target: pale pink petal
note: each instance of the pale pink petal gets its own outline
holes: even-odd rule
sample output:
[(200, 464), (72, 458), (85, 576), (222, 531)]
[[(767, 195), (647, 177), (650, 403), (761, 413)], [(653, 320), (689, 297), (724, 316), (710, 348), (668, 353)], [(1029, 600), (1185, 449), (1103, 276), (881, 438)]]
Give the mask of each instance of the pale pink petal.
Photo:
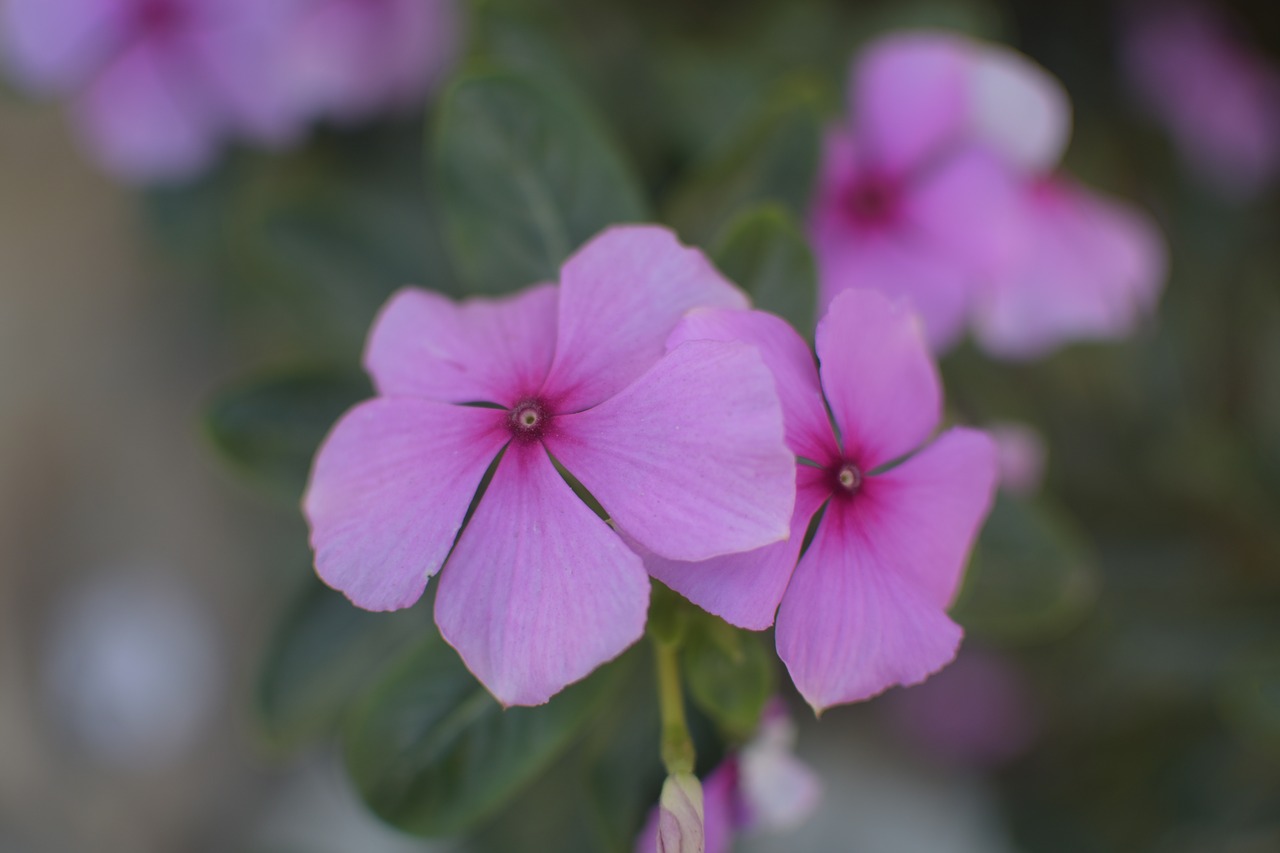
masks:
[(503, 705), (538, 705), (623, 651), (642, 636), (648, 607), (649, 582), (640, 560), (602, 520), (576, 496), (555, 469), (543, 448), (535, 443), (511, 443), (440, 579), (435, 614), (442, 635), (460, 654), (470, 670)]
[(880, 475), (868, 477), (855, 501), (859, 529), (865, 531), (877, 563), (890, 567), (936, 608), (943, 609), (951, 604), (974, 541), (992, 503), (998, 475), (995, 443), (986, 434), (975, 430), (956, 427), (942, 434), (935, 442), (900, 465)]
[(852, 68), (850, 88), (855, 129), (876, 163), (897, 175), (904, 175), (923, 165), (957, 139), (965, 130), (968, 106), (968, 77), (971, 49), (968, 41), (960, 37), (939, 33), (907, 33), (880, 38), (866, 49)]
[(205, 92), (191, 86), (182, 64), (176, 62), (167, 47), (149, 42), (139, 42), (108, 65), (74, 105), (74, 117), (94, 157), (107, 170), (129, 181), (166, 181), (185, 178), (209, 166), (228, 128), (216, 104), (209, 103)]
[(972, 141), (993, 147), (1010, 165), (1015, 165), (1026, 173), (1042, 173), (1055, 167), (1067, 146), (1071, 131), (1071, 108), (1069, 96), (1061, 83), (1043, 68), (1022, 54), (1003, 46), (983, 43), (975, 46), (969, 71), (970, 133)]
[(876, 291), (850, 290), (836, 297), (817, 328), (816, 344), (823, 388), (847, 454), (865, 473), (919, 447), (939, 423), (941, 404), (940, 379), (915, 316), (904, 303), (894, 302)]
[(740, 341), (756, 347), (775, 378), (777, 391), (782, 404), (788, 446), (799, 456), (823, 464), (834, 461), (838, 456), (838, 449), (823, 398), (815, 360), (809, 347), (794, 329), (782, 319), (766, 312), (723, 309), (695, 309), (677, 326), (668, 341), (669, 348), (690, 340)]
[(9, 68), (25, 88), (41, 93), (68, 93), (86, 83), (93, 73), (110, 59), (126, 32), (128, 24), (126, 6), (116, 0), (8, 0), (0, 4), (0, 50)]
[(392, 104), (412, 105), (433, 86), (455, 61), (463, 46), (462, 17), (456, 0), (387, 0), (393, 25), (390, 37), (393, 49), (387, 61), (388, 95)]
[(503, 411), (461, 407), (421, 400), (381, 398), (355, 406), (336, 424), (317, 454), (303, 503), (320, 577), (359, 606), (371, 610), (393, 610), (413, 605), (447, 556), (482, 477), (509, 436)]
[(739, 759), (739, 785), (744, 823), (748, 828), (780, 831), (796, 827), (805, 821), (817, 807), (821, 798), (821, 785), (815, 772), (793, 754), (797, 728), (776, 697), (773, 706), (766, 708), (757, 733), (742, 750)]
[[(702, 797), (702, 847), (698, 848), (694, 832), (678, 832), (679, 814), (684, 814), (685, 824), (691, 824), (693, 817), (692, 798), (687, 793), (681, 797), (679, 789), (668, 792), (669, 780), (663, 791), (666, 808), (661, 804), (652, 809), (635, 845), (635, 853), (690, 853), (700, 848), (704, 853), (729, 853), (733, 841), (738, 798), (736, 761), (730, 757), (723, 762), (701, 783)], [(669, 825), (666, 839), (661, 838), (660, 827), (664, 821)], [(681, 842), (688, 842), (690, 846), (683, 847), (675, 846)]]
[(436, 293), (414, 288), (403, 288), (388, 301), (375, 322), (366, 347), (364, 364), (382, 395), (408, 395), (459, 403), (487, 402), (511, 406), (537, 393), (547, 375), (555, 345), (557, 294), (554, 285), (541, 285), (508, 297), (493, 299), (478, 298), (458, 303)]
[(776, 633), (778, 651), (802, 697), (818, 712), (830, 706), (867, 699), (892, 686), (918, 683), (953, 659), (961, 637), (961, 629), (892, 565), (881, 561), (874, 539), (877, 532), (860, 524), (859, 499), (833, 501), (820, 523), (812, 544), (798, 565), (779, 611)]
[(914, 183), (911, 192), (903, 200), (903, 238), (929, 247), (932, 252), (953, 266), (971, 282), (989, 281), (1008, 272), (1025, 242), (1025, 229), (1020, 221), (1022, 185), (1014, 172), (991, 152), (974, 146), (957, 149), (940, 164)]
[(1053, 178), (1028, 189), (1023, 207), (1029, 240), (1022, 260), (987, 292), (975, 311), (976, 335), (986, 350), (1010, 359), (1037, 357), (1073, 340), (1116, 338), (1129, 334), (1151, 311), (1161, 291), (1167, 272), (1167, 248), (1155, 224), (1142, 212), (1061, 178)]
[(727, 555), (697, 562), (678, 561), (662, 558), (636, 545), (650, 574), (703, 609), (734, 625), (751, 630), (764, 630), (773, 624), (777, 610), (797, 561), (811, 518), (831, 493), (825, 472), (812, 466), (797, 466), (797, 500), (789, 539), (746, 552)]
[(1016, 422), (992, 422), (983, 428), (996, 444), (1000, 488), (1014, 494), (1028, 498), (1038, 492), (1042, 485), (1047, 458), (1047, 449), (1043, 436), (1029, 425)]
[(671, 231), (659, 226), (616, 226), (603, 231), (575, 253), (561, 268), (558, 345), (545, 392), (560, 411), (581, 411), (613, 396), (651, 367), (664, 353), (666, 339), (683, 314), (694, 307), (747, 308), (746, 297), (722, 277), (699, 250), (682, 246)]
[(679, 345), (621, 393), (585, 412), (557, 417), (544, 441), (552, 453), (600, 502), (620, 529), (648, 550), (670, 559), (699, 560), (760, 547), (788, 537), (795, 500), (794, 455), (785, 448), (782, 413), (772, 377), (755, 348), (739, 343), (692, 341)]

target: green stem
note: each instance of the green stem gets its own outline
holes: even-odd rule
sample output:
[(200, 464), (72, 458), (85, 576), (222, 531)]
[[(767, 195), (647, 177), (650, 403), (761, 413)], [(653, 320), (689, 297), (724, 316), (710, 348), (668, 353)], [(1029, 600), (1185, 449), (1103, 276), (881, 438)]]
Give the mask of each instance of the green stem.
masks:
[(695, 750), (686, 719), (678, 659), (679, 643), (654, 637), (657, 682), (661, 720), (661, 757), (668, 774), (693, 773), (695, 764)]

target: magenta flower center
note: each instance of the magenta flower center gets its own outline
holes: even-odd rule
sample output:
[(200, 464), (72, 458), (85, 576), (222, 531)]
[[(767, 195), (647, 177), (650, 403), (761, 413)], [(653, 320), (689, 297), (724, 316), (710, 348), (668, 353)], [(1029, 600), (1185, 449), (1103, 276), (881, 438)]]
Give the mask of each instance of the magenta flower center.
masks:
[(849, 495), (855, 494), (863, 483), (863, 475), (860, 469), (852, 463), (845, 463), (835, 471), (835, 478), (837, 489)]
[(551, 415), (545, 404), (539, 399), (527, 399), (512, 407), (508, 416), (508, 426), (514, 438), (523, 441), (534, 441), (542, 438), (551, 419)]
[(873, 174), (861, 176), (846, 189), (841, 200), (844, 212), (850, 221), (860, 227), (882, 227), (890, 224), (897, 218), (899, 207), (899, 192), (897, 186), (889, 179)]
[(178, 26), (183, 16), (183, 10), (179, 2), (175, 0), (140, 0), (135, 11), (135, 19), (137, 28), (146, 33), (161, 33), (170, 32)]

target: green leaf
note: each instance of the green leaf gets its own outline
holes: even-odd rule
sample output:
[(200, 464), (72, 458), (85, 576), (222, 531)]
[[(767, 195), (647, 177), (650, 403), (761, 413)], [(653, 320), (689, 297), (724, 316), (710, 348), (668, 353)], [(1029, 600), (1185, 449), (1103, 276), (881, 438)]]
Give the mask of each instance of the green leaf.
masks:
[(731, 740), (746, 740), (756, 729), (765, 705), (775, 689), (775, 673), (770, 652), (760, 635), (736, 629), (716, 617), (702, 616), (691, 628), (682, 649), (682, 664), (690, 698)]
[(1067, 520), (1040, 503), (1018, 499), (999, 493), (977, 545), (953, 617), (972, 633), (994, 641), (1021, 642), (1057, 637), (1077, 624), (1094, 604), (1097, 591), (1096, 568), (1091, 554)]
[(258, 682), (257, 705), (267, 734), (282, 745), (293, 746), (335, 730), (343, 716), (381, 671), (425, 631), (433, 631), (429, 608), (417, 607), (393, 613), (376, 613), (360, 609), (337, 592), (311, 579), (276, 631), (267, 652)]
[(452, 257), (466, 287), (480, 293), (503, 293), (540, 281), (556, 280), (560, 265), (572, 251), (608, 224), (644, 220), (645, 213), (636, 180), (592, 113), (565, 93), (554, 94), (529, 81), (504, 73), (482, 73), (463, 78), (449, 90), (442, 101), (434, 147), (434, 165)]
[(793, 79), (785, 84), (768, 99), (760, 112), (738, 136), (738, 142), (711, 162), (703, 165), (673, 197), (666, 217), (686, 238), (707, 245), (744, 206), (768, 202), (778, 203), (798, 217), (805, 215), (818, 166), (822, 120), (819, 88), (806, 79)]
[(395, 666), (349, 719), (344, 735), (347, 766), (357, 789), (377, 815), (405, 831), (428, 836), (456, 834), (469, 828), (499, 808), (554, 761), (613, 694), (630, 667), (625, 657), (559, 694), (543, 707), (503, 709), (465, 667), (458, 655), (435, 634), (416, 651)]
[(216, 395), (207, 409), (203, 423), (206, 436), (223, 459), (265, 493), (283, 501), (296, 503), (303, 491), (315, 451), (338, 417), (352, 404), (371, 395), (370, 386), (365, 378), (317, 369), (275, 374), (245, 381)]
[(817, 297), (817, 282), (815, 262), (809, 246), (794, 217), (781, 205), (767, 204), (743, 212), (728, 225), (717, 242), (712, 255), (716, 264), (726, 276), (750, 293), (757, 308), (774, 313), (785, 319), (804, 336), (810, 336), (814, 326)]

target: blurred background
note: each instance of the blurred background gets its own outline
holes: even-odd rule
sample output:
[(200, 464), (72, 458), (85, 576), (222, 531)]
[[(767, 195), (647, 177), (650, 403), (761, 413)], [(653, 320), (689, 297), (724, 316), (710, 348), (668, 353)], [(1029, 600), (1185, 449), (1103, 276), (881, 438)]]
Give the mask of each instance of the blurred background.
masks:
[[(1280, 849), (1280, 163), (1280, 96), (1263, 86), (1264, 127), (1243, 149), (1195, 138), (1195, 128), (1229, 124), (1220, 112), (1175, 121), (1132, 72), (1135, 31), (1164, 6), (982, 2), (866, 3), (495, 0), (468, 5), (462, 64), (513, 70), (577, 94), (633, 164), (651, 205), (689, 241), (706, 243), (712, 226), (695, 188), (755, 179), (768, 159), (742, 143), (774, 133), (770, 117), (810, 108), (825, 121), (839, 113), (848, 58), (873, 35), (900, 27), (942, 27), (1008, 43), (1062, 79), (1074, 103), (1075, 131), (1065, 165), (1081, 178), (1152, 213), (1170, 244), (1170, 276), (1155, 316), (1127, 340), (1074, 345), (1034, 362), (997, 362), (967, 343), (943, 359), (949, 404), (962, 419), (1007, 430), (1022, 484), (1008, 480), (954, 614), (969, 634), (958, 662), (924, 685), (801, 722), (798, 751), (821, 775), (826, 795), (815, 818), (790, 834), (746, 838), (740, 850), (979, 853), (1097, 851), (1265, 853)], [(322, 123), (286, 151), (235, 145), (205, 174), (156, 186), (132, 186), (107, 176), (78, 147), (60, 104), (0, 90), (0, 852), (406, 851), (474, 849), (402, 835), (370, 816), (350, 786), (332, 735), (343, 700), (359, 683), (347, 673), (298, 701), (278, 679), (296, 652), (286, 628), (314, 586), (298, 500), (311, 452), (335, 416), (369, 391), (357, 371), (362, 335), (385, 296), (407, 281), (461, 293), (444, 246), (420, 107), (376, 119)], [(1208, 4), (1255, 62), (1280, 64), (1280, 13), (1264, 1)], [(337, 651), (331, 668), (321, 638), (312, 649), (315, 670), (353, 668)], [(1232, 100), (1231, 75), (1214, 90)]]

